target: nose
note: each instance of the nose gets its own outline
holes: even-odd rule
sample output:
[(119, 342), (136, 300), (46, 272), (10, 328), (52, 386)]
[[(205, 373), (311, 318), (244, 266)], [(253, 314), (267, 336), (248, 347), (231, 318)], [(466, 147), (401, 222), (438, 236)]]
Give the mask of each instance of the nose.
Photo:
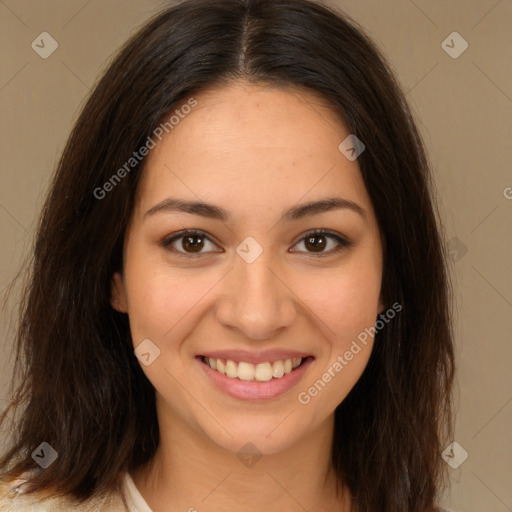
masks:
[(218, 301), (216, 311), (217, 318), (221, 325), (228, 328), (238, 330), (244, 338), (254, 340), (267, 340), (277, 336), (283, 330), (293, 324), (297, 314), (296, 299), (278, 266), (269, 259), (264, 251), (253, 263), (248, 263), (237, 255), (235, 261), (235, 267), (224, 280), (224, 287)]

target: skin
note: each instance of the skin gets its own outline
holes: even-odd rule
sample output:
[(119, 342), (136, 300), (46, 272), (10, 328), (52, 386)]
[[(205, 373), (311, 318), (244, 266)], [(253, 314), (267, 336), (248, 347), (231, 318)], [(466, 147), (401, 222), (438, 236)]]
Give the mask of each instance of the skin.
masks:
[[(155, 388), (161, 443), (151, 464), (132, 473), (135, 484), (153, 511), (304, 511), (349, 510), (350, 497), (337, 498), (336, 478), (330, 466), (335, 408), (347, 396), (367, 365), (373, 343), (372, 336), (358, 354), (305, 406), (296, 397), (319, 379), (365, 328), (374, 326), (378, 313), (386, 309), (381, 300), (382, 240), (373, 209), (356, 161), (349, 161), (337, 147), (350, 133), (334, 110), (320, 97), (306, 90), (263, 86), (234, 81), (230, 85), (193, 95), (199, 104), (149, 153), (125, 240), (123, 272), (112, 276), (112, 307), (129, 315), (134, 348), (148, 338), (160, 349), (160, 356), (142, 369)], [(196, 356), (211, 349), (241, 349), (255, 351), (272, 348), (301, 350), (316, 358), (293, 389), (274, 399), (252, 402), (233, 398), (218, 390), (201, 371)], [(231, 221), (212, 220), (195, 214), (167, 211), (144, 216), (149, 209), (170, 196), (215, 204), (231, 212)], [(293, 221), (279, 221), (282, 212), (294, 206), (334, 196), (354, 201), (366, 211), (364, 216), (348, 209), (335, 209)], [(322, 227), (349, 240), (353, 245), (322, 257), (304, 237), (311, 231)], [(166, 249), (161, 241), (184, 228), (202, 230), (208, 237), (195, 253), (181, 238)], [(255, 239), (264, 252), (250, 265), (235, 250), (248, 235)], [(236, 453), (250, 441), (263, 457), (251, 468), (243, 465)], [(328, 244), (318, 251), (325, 254), (340, 244), (335, 239), (319, 237), (314, 242)], [(184, 258), (188, 250), (196, 259)]]

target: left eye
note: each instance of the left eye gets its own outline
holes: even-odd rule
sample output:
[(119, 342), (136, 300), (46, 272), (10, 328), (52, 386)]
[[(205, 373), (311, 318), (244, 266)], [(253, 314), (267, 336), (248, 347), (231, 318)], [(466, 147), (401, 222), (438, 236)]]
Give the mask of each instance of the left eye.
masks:
[[(304, 237), (301, 240), (298, 244), (303, 243), (305, 247), (313, 248), (312, 252), (308, 251), (311, 254), (316, 254), (322, 256), (324, 256), (336, 253), (351, 245), (347, 240), (338, 235), (322, 230), (316, 230), (309, 233)], [(327, 240), (335, 240), (334, 247), (329, 250), (324, 251), (324, 250), (328, 244)]]
[[(185, 230), (163, 240), (162, 245), (167, 249), (173, 252), (176, 252), (185, 257), (190, 258), (200, 255), (204, 252), (222, 252), (220, 251), (202, 251), (207, 243), (216, 246), (204, 232)], [(322, 256), (336, 253), (351, 245), (347, 240), (338, 235), (322, 230), (315, 230), (305, 235), (295, 246), (303, 243), (306, 248), (311, 250), (301, 251), (291, 251), (294, 252), (305, 252)], [(324, 250), (328, 245), (329, 240), (334, 241), (334, 247), (328, 250)], [(174, 245), (181, 239), (180, 250)]]

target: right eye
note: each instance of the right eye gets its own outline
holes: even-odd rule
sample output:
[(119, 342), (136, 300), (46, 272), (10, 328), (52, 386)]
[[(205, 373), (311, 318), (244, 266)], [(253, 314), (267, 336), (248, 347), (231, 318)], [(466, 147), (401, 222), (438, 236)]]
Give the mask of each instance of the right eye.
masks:
[(165, 238), (162, 242), (162, 246), (171, 252), (176, 253), (185, 258), (195, 258), (202, 255), (205, 252), (220, 252), (218, 251), (205, 251), (201, 252), (205, 245), (206, 241), (213, 245), (214, 245), (210, 239), (204, 232), (195, 230), (185, 230), (175, 233)]

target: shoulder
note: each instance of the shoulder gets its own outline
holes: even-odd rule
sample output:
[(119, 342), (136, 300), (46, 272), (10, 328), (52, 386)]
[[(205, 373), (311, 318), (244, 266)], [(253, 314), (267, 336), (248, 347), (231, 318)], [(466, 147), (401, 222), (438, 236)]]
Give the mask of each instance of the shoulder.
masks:
[(36, 491), (28, 492), (31, 490), (29, 482), (32, 472), (26, 472), (20, 478), (10, 481), (0, 480), (0, 511), (5, 512), (68, 512), (72, 510), (76, 512), (99, 512), (103, 511), (122, 512), (128, 511), (120, 494), (111, 493), (94, 496), (82, 503), (70, 496), (55, 497), (48, 493), (41, 493)]

